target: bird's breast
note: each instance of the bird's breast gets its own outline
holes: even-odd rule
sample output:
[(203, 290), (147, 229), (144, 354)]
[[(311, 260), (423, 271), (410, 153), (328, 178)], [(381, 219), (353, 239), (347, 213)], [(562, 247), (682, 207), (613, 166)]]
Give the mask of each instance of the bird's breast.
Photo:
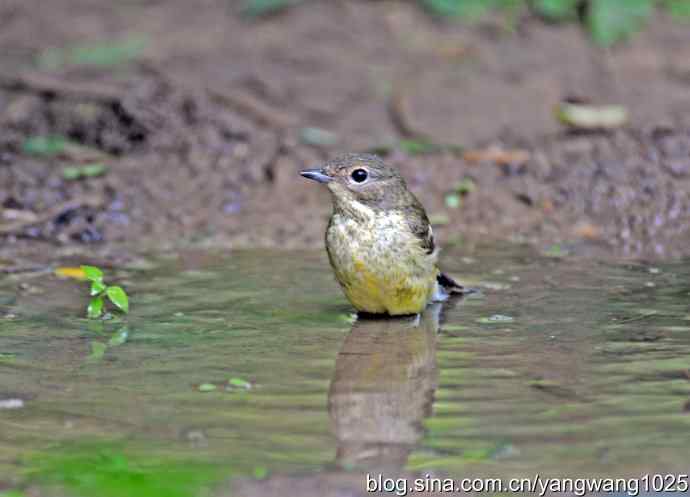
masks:
[(326, 236), (326, 243), (330, 261), (337, 278), (350, 302), (359, 310), (373, 313), (406, 314), (417, 313), (424, 309), (434, 289), (437, 271), (434, 256), (426, 253), (421, 247), (419, 241), (410, 230), (404, 217), (397, 213), (383, 213), (365, 220), (334, 214), (329, 224)]

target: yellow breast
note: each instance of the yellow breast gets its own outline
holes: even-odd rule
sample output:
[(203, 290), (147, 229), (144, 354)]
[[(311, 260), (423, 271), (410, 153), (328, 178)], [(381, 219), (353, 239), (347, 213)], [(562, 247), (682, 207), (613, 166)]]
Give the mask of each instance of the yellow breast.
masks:
[(357, 310), (372, 313), (387, 313), (391, 315), (412, 314), (422, 312), (434, 293), (438, 271), (434, 255), (425, 253), (414, 235), (410, 232), (404, 219), (400, 214), (383, 214), (371, 217), (366, 223), (336, 215), (331, 220), (326, 239), (330, 262), (347, 298)]

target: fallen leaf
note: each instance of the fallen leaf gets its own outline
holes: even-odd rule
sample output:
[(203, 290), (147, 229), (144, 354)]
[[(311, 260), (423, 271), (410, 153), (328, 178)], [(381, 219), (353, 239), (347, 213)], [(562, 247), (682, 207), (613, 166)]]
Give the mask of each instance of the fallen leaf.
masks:
[(573, 230), (574, 235), (589, 240), (597, 240), (601, 238), (601, 228), (589, 222), (581, 222), (576, 224)]
[(84, 280), (87, 278), (84, 270), (80, 267), (59, 267), (54, 270), (54, 274), (59, 277), (77, 279)]
[(627, 111), (624, 107), (615, 105), (594, 105), (581, 103), (563, 102), (557, 106), (555, 111), (557, 119), (565, 125), (576, 129), (587, 130), (600, 130), (615, 129), (625, 125), (628, 121), (629, 116)]
[(463, 43), (459, 42), (445, 42), (447, 43), (442, 43), (435, 48), (436, 53), (441, 57), (449, 59), (459, 59), (463, 58), (467, 56), (473, 51), (472, 48)]

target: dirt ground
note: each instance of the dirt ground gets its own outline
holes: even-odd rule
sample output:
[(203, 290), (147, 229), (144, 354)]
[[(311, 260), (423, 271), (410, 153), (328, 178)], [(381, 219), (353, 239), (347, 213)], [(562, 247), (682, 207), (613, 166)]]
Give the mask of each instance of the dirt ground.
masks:
[[(378, 150), (401, 169), (431, 215), (437, 235), (444, 243), (521, 239), (543, 249), (555, 245), (578, 253), (652, 257), (690, 256), (690, 28), (659, 15), (634, 39), (609, 51), (597, 50), (575, 25), (551, 26), (527, 14), (510, 29), (499, 16), (472, 26), (434, 21), (409, 1), (312, 1), (270, 18), (248, 21), (237, 14), (241, 3), (224, 0), (95, 2), (91, 0), (5, 0), (0, 8), (0, 253), (7, 255), (39, 247), (173, 245), (185, 240), (241, 246), (320, 247), (330, 204), (327, 193), (297, 175), (301, 168), (313, 166), (340, 151)], [(68, 64), (39, 68), (35, 58), (49, 48), (133, 37), (145, 39), (143, 51), (133, 62), (111, 66)], [(568, 96), (624, 105), (632, 114), (628, 127), (614, 132), (574, 133), (565, 131), (554, 117), (554, 105)], [(26, 153), (25, 142), (29, 137), (60, 134), (77, 143), (48, 158)], [(103, 176), (65, 180), (64, 167), (101, 162), (109, 168)], [(416, 155), (399, 141), (419, 137), (455, 146)], [(460, 202), (446, 200), (454, 184), (467, 179)]]

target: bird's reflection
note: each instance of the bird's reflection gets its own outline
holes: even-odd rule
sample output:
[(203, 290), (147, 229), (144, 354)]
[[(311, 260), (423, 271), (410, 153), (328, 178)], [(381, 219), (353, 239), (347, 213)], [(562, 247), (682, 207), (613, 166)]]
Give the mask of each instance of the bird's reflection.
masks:
[(329, 413), (333, 432), (337, 440), (336, 462), (340, 467), (390, 470), (403, 468), (411, 452), (423, 435), (422, 420), (430, 414), (437, 381), (436, 344), (441, 304), (434, 304), (426, 309), (424, 313), (416, 318), (379, 319), (369, 318), (357, 318), (336, 359), (336, 368), (329, 392)]
[(287, 497), (325, 497), (370, 495), (365, 486), (365, 473), (379, 473), (389, 475), (403, 475), (408, 456), (423, 436), (422, 421), (430, 414), (437, 381), (436, 346), (441, 304), (432, 304), (417, 318), (358, 318), (342, 345), (336, 360), (336, 369), (328, 393), (329, 413), (333, 432), (337, 441), (335, 468), (330, 465), (321, 472), (310, 475), (285, 475), (275, 474), (264, 480), (236, 479), (233, 496), (256, 497), (279, 495)]

